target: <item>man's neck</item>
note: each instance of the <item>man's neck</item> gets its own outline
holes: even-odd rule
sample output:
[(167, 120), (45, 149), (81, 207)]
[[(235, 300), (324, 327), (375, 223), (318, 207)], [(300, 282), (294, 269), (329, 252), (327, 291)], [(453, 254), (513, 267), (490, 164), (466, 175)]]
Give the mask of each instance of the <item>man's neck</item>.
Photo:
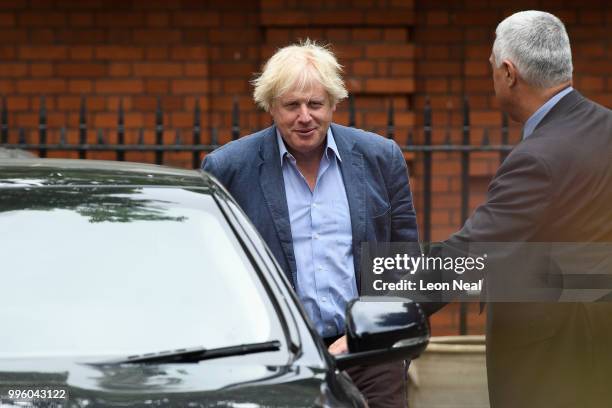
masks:
[(521, 96), (517, 96), (522, 100), (516, 104), (517, 108), (515, 115), (516, 118), (523, 126), (531, 116), (543, 105), (556, 94), (571, 85), (571, 81), (549, 88), (536, 88), (525, 86), (520, 92)]

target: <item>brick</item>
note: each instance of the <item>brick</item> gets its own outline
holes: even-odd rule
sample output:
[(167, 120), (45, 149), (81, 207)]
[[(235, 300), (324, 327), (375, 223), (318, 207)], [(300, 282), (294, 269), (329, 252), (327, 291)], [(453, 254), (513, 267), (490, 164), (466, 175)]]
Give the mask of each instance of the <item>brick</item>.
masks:
[(18, 25), (25, 27), (61, 27), (65, 26), (66, 22), (66, 14), (62, 12), (44, 11), (46, 12), (20, 12), (18, 15)]
[(93, 86), (92, 81), (88, 80), (71, 80), (69, 81), (68, 82), (68, 88), (69, 92), (74, 93), (87, 93), (92, 92), (93, 88)]
[(167, 60), (169, 55), (169, 52), (168, 47), (162, 47), (147, 47), (145, 50), (145, 58), (149, 60)]
[(184, 75), (187, 76), (204, 77), (208, 75), (208, 65), (203, 63), (188, 63), (184, 65)]
[(342, 45), (334, 45), (332, 50), (336, 56), (339, 60), (341, 64), (343, 64), (342, 60), (353, 59), (360, 59), (364, 57), (363, 48), (362, 46), (341, 44)]
[(577, 82), (578, 82), (578, 88), (582, 91), (604, 91), (605, 88), (604, 79), (603, 77), (585, 76), (579, 78)]
[(447, 25), (449, 22), (449, 15), (447, 11), (442, 11), (437, 10), (433, 11), (428, 11), (426, 14), (426, 23), (429, 25)]
[(364, 13), (360, 10), (343, 9), (341, 13), (336, 10), (329, 11), (325, 10), (318, 10), (315, 14), (311, 14), (309, 19), (310, 25), (328, 25), (332, 26), (341, 25), (361, 25), (364, 21)]
[(108, 68), (109, 70), (109, 75), (113, 77), (117, 77), (128, 76), (132, 75), (132, 69), (131, 64), (127, 63), (110, 63)]
[(461, 73), (461, 64), (456, 62), (431, 62), (420, 62), (417, 66), (417, 75), (454, 75), (459, 76)]
[(466, 76), (491, 76), (491, 70), (489, 62), (485, 60), (480, 61), (466, 61), (464, 67), (464, 71)]
[(387, 42), (407, 42), (409, 39), (409, 35), (407, 30), (403, 28), (388, 28), (384, 30), (383, 38)]
[(42, 44), (53, 44), (57, 42), (55, 32), (51, 29), (30, 29), (29, 31), (31, 43), (39, 45)]
[(589, 43), (580, 42), (572, 44), (572, 50), (574, 57), (589, 58), (595, 57), (596, 58), (605, 57), (606, 52), (606, 48), (604, 44), (595, 42)]
[(239, 28), (253, 25), (249, 20), (249, 15), (245, 14), (240, 14), (233, 12), (225, 12), (221, 14), (221, 22), (220, 26), (225, 27)]
[(95, 15), (95, 23), (99, 26), (106, 27), (110, 26), (117, 27), (123, 27), (127, 28), (144, 26), (145, 20), (144, 13), (140, 12), (124, 11), (118, 12), (97, 12)]
[(27, 94), (54, 94), (61, 93), (66, 91), (67, 87), (66, 81), (58, 79), (34, 80), (28, 80), (25, 79), (17, 81), (17, 92)]
[(106, 33), (107, 39), (105, 43), (117, 45), (123, 44), (126, 46), (130, 45), (134, 43), (132, 36), (132, 30), (119, 28), (110, 27), (110, 28), (105, 29)]
[(605, 20), (605, 15), (599, 10), (581, 10), (579, 14), (579, 22), (582, 24), (603, 24)]
[(123, 94), (138, 93), (142, 93), (144, 89), (143, 80), (127, 79), (125, 80), (100, 80), (95, 83), (95, 91), (102, 94), (112, 93)]
[(100, 46), (96, 47), (95, 52), (95, 57), (98, 59), (121, 60), (139, 60), (143, 59), (144, 51), (142, 47), (126, 46), (116, 46), (110, 45), (108, 46)]
[(30, 66), (30, 70), (29, 72), (32, 77), (53, 77), (54, 73), (53, 65), (48, 63), (31, 63)]
[(57, 99), (57, 105), (58, 109), (63, 110), (77, 110), (80, 108), (81, 102), (81, 98), (77, 96), (59, 96)]
[(463, 40), (463, 29), (443, 26), (442, 27), (420, 28), (415, 32), (415, 43), (419, 44), (450, 43), (461, 43)]
[(268, 12), (262, 9), (261, 18), (261, 26), (283, 26), (288, 27), (298, 25), (304, 25), (310, 22), (309, 14), (305, 12), (293, 11), (288, 11)]
[(365, 88), (367, 92), (394, 93), (412, 93), (414, 90), (414, 78), (405, 78), (383, 79), (367, 79), (365, 82)]
[(239, 30), (235, 29), (213, 29), (209, 30), (209, 35), (208, 37), (211, 42), (217, 44), (229, 44), (236, 43), (241, 44), (248, 43), (252, 43), (254, 38), (256, 40), (259, 36), (259, 31), (256, 29), (248, 29), (244, 28)]
[(171, 87), (173, 93), (178, 94), (206, 93), (209, 91), (208, 82), (206, 81), (179, 80), (178, 80), (173, 80)]
[(168, 80), (164, 79), (149, 79), (145, 81), (145, 92), (152, 94), (157, 94), (168, 93), (170, 89), (170, 85)]
[[(169, 120), (169, 126), (173, 127), (177, 127), (190, 128), (193, 124), (193, 117), (192, 113), (182, 112), (171, 112)], [(183, 136), (185, 135), (180, 135)]]
[(159, 44), (164, 44), (179, 43), (181, 40), (181, 31), (174, 29), (137, 29), (133, 31), (133, 40), (137, 43), (144, 43), (148, 44), (152, 43)]
[(373, 28), (355, 28), (351, 30), (352, 38), (355, 41), (380, 41), (383, 36), (382, 30)]
[(450, 50), (448, 45), (429, 45), (423, 48), (424, 58), (431, 60), (446, 60), (450, 59)]
[(70, 27), (92, 27), (94, 24), (94, 17), (93, 13), (83, 12), (74, 12), (70, 13), (68, 19)]
[(455, 17), (454, 20), (455, 24), (466, 25), (468, 26), (479, 25), (490, 27), (489, 29), (494, 29), (497, 23), (501, 21), (502, 18), (500, 13), (495, 10), (487, 11), (479, 10), (475, 10), (471, 10), (459, 11), (455, 13)]
[(29, 110), (30, 108), (29, 98), (22, 96), (10, 96), (6, 98), (6, 105), (9, 111)]
[(146, 25), (150, 27), (165, 27), (169, 25), (169, 18), (168, 13), (164, 13), (150, 12), (152, 13), (147, 13), (146, 18)]
[(472, 125), (500, 125), (500, 113), (493, 111), (472, 111), (470, 114), (470, 120)]
[(69, 48), (69, 54), (71, 59), (76, 60), (89, 60), (93, 59), (94, 51), (93, 47), (89, 46), (73, 46)]
[(20, 59), (33, 60), (56, 60), (63, 59), (67, 58), (67, 47), (63, 46), (20, 46), (18, 49), (18, 54)]
[[(346, 42), (350, 40), (351, 34), (351, 30), (347, 28), (332, 28), (325, 31), (325, 38), (332, 43), (341, 42)], [(285, 42), (289, 42), (288, 38)]]
[(134, 66), (134, 72), (137, 77), (173, 77), (180, 76), (183, 74), (182, 65), (175, 63), (135, 63)]
[(254, 72), (254, 68), (253, 64), (247, 63), (234, 63), (232, 64), (228, 63), (226, 64), (212, 64), (210, 68), (211, 75), (214, 77), (241, 77), (248, 78)]
[(208, 43), (208, 29), (187, 29), (182, 31), (182, 35), (183, 39), (182, 44), (188, 45), (194, 43), (192, 44)]
[(404, 45), (396, 44), (376, 44), (374, 45), (368, 45), (365, 49), (367, 58), (378, 58), (401, 59), (410, 59), (414, 58), (414, 46), (411, 44), (402, 44)]
[(352, 72), (354, 75), (365, 76), (369, 76), (375, 73), (375, 65), (373, 62), (369, 61), (356, 61), (356, 62), (352, 64)]
[(186, 46), (175, 46), (171, 48), (170, 57), (175, 60), (202, 60), (207, 58), (207, 48), (200, 46), (194, 46), (190, 47)]
[(12, 44), (23, 43), (27, 43), (29, 40), (29, 34), (27, 30), (3, 29), (0, 38), (0, 43)]
[(4, 13), (0, 13), (0, 26), (3, 27), (14, 27), (16, 23), (15, 14), (6, 12), (2, 12)]
[(415, 69), (415, 64), (412, 62), (390, 62), (391, 70), (391, 75), (396, 76), (410, 76), (414, 75)]
[(448, 91), (448, 81), (445, 79), (425, 79), (425, 91), (429, 93), (444, 93)]
[(221, 17), (219, 13), (210, 11), (204, 12), (195, 12), (191, 11), (187, 12), (182, 11), (180, 12), (176, 12), (172, 14), (172, 25), (176, 27), (215, 27), (220, 25), (221, 21)]
[(82, 77), (87, 78), (102, 77), (107, 75), (107, 69), (106, 64), (94, 63), (65, 63), (63, 64), (58, 64), (56, 67), (56, 73), (58, 76), (69, 77)]
[(415, 21), (415, 14), (413, 10), (406, 9), (402, 10), (376, 11), (368, 11), (365, 16), (365, 24), (396, 25), (405, 26), (414, 25)]
[(27, 75), (27, 65), (24, 63), (0, 63), (0, 76), (5, 77), (21, 77)]
[(107, 37), (105, 31), (101, 29), (76, 30), (72, 29), (68, 29), (64, 30), (58, 30), (56, 36), (56, 40), (58, 43), (69, 44), (80, 44), (87, 45), (92, 44), (101, 43), (105, 42)]

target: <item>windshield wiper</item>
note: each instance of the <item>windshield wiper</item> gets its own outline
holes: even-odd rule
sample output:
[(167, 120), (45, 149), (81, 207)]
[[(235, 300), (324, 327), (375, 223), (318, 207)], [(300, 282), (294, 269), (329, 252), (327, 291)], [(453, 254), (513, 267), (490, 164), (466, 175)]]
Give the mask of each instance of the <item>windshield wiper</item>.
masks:
[(241, 355), (280, 350), (281, 345), (278, 340), (266, 342), (236, 345), (232, 346), (208, 349), (200, 347), (180, 349), (155, 353), (150, 353), (139, 355), (128, 356), (127, 358), (105, 361), (100, 363), (94, 363), (94, 365), (133, 364), (152, 364), (191, 363), (198, 362), (203, 360)]

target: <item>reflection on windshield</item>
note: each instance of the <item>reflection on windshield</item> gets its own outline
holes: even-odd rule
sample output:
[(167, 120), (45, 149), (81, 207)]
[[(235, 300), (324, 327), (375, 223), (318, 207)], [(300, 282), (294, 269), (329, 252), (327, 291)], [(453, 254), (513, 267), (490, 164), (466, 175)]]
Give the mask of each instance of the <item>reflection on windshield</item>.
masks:
[[(3, 327), (0, 339), (0, 357), (55, 355), (120, 356), (185, 347), (217, 348), (232, 344), (257, 343), (283, 337), (280, 324), (258, 277), (211, 196), (202, 192), (168, 188), (109, 188), (78, 189), (35, 188), (19, 195), (16, 190), (4, 189), (0, 206), (0, 250), (2, 254), (2, 294), (0, 298), (0, 321)], [(12, 193), (6, 202), (4, 193)]]
[(165, 209), (170, 202), (157, 199), (147, 198), (143, 195), (143, 187), (125, 187), (119, 188), (115, 187), (61, 189), (49, 188), (7, 189), (2, 191), (2, 203), (0, 211), (31, 210), (48, 211), (58, 209), (72, 210), (81, 215), (88, 218), (89, 222), (129, 222), (137, 220), (160, 221), (175, 221), (180, 222), (185, 221), (184, 217), (173, 217), (168, 215)]

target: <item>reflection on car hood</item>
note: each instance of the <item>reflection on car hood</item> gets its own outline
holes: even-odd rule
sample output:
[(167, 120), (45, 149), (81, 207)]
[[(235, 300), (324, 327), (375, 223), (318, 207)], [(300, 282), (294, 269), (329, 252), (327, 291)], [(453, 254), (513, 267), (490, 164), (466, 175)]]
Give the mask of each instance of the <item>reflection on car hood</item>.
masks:
[[(302, 366), (270, 366), (224, 361), (209, 361), (196, 364), (130, 365), (114, 365), (100, 366), (85, 364), (63, 359), (10, 360), (2, 359), (0, 363), (0, 390), (4, 391), (0, 405), (11, 406), (6, 397), (8, 386), (16, 386), (20, 389), (46, 388), (67, 389), (71, 407), (106, 407), (110, 406), (133, 407), (151, 406), (160, 407), (180, 406), (199, 407), (238, 407), (243, 408), (289, 406), (313, 406), (320, 393), (320, 387), (326, 371)], [(34, 406), (47, 406), (50, 400), (34, 402)], [(57, 400), (53, 402), (64, 405), (65, 401)]]

